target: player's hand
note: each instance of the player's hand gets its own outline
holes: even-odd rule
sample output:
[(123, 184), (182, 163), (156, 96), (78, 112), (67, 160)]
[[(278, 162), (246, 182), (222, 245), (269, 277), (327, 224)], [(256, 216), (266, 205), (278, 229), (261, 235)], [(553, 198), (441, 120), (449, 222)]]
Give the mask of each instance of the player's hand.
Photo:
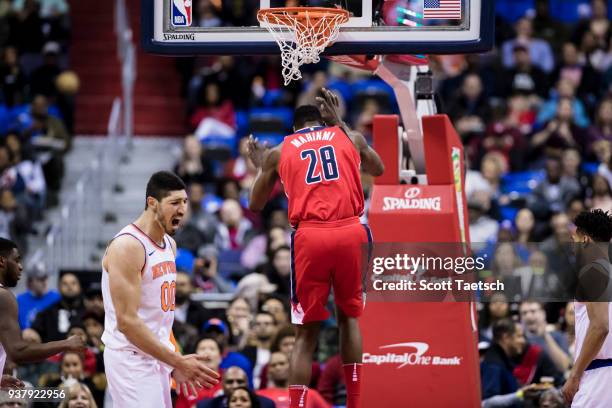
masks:
[(254, 135), (249, 135), (246, 146), (247, 152), (247, 156), (251, 161), (256, 168), (259, 169), (263, 166), (264, 156), (266, 151), (268, 147), (264, 145), (261, 145), (257, 139), (252, 136)]
[(81, 337), (77, 335), (72, 335), (74, 336), (71, 336), (65, 340), (65, 345), (66, 351), (81, 352), (85, 349), (86, 345), (83, 341)]
[(323, 97), (316, 97), (315, 99), (317, 103), (324, 120), (327, 125), (342, 125), (342, 119), (340, 113), (340, 105), (338, 96), (334, 93), (326, 88), (322, 88)]
[(570, 406), (576, 393), (578, 392), (580, 383), (580, 378), (571, 375), (567, 380), (562, 389), (562, 393), (564, 397), (567, 404)]
[(194, 385), (200, 388), (202, 387), (211, 388), (219, 383), (219, 374), (204, 364), (205, 357), (194, 354), (181, 356), (181, 360), (175, 369), (173, 375), (177, 382)]
[(20, 380), (17, 378), (13, 377), (9, 375), (2, 375), (0, 381), (0, 388), (24, 388), (25, 384)]

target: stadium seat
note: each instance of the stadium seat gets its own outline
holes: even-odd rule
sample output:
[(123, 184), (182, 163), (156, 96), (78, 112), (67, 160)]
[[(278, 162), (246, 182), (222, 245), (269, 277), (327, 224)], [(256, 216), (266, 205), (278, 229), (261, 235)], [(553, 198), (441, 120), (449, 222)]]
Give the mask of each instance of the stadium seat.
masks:
[(213, 160), (219, 160), (223, 161), (229, 159), (237, 154), (237, 141), (235, 137), (217, 136), (209, 136), (201, 140), (202, 145), (205, 147), (208, 157)]
[(333, 91), (338, 93), (347, 104), (352, 100), (353, 94), (351, 89), (351, 85), (347, 81), (340, 79), (335, 78), (328, 81), (327, 88)]
[(595, 162), (584, 162), (586, 163), (582, 163), (581, 167), (584, 172), (588, 175), (590, 176), (596, 173), (600, 164), (601, 163)]
[(227, 279), (238, 280), (247, 272), (240, 262), (242, 251), (240, 250), (233, 250), (223, 250), (219, 252), (218, 259), (218, 271), (223, 277)]
[(236, 130), (236, 134), (240, 137), (245, 136), (249, 134), (249, 115), (247, 111), (243, 110), (235, 110)]
[(501, 190), (503, 194), (516, 193), (522, 195), (530, 193), (540, 181), (542, 181), (545, 177), (544, 171), (539, 170), (537, 171), (530, 171), (509, 173), (502, 177)]
[(394, 102), (393, 89), (387, 84), (380, 80), (366, 80), (358, 81), (352, 84), (351, 89), (354, 96), (354, 104), (353, 108), (360, 110), (363, 106), (366, 100), (373, 99), (377, 101), (380, 106), (382, 111), (391, 112), (394, 108)]
[(9, 116), (9, 111), (5, 105), (0, 105), (0, 134), (5, 134), (8, 130), (10, 125)]
[(516, 207), (510, 206), (500, 206), (499, 209), (502, 221), (504, 220), (508, 220), (514, 222), (516, 215), (519, 211), (520, 209)]
[(269, 107), (267, 108), (252, 108), (249, 114), (249, 126), (251, 132), (287, 132), (291, 129), (293, 120), (293, 110), (288, 108), (273, 108)]
[(260, 143), (266, 143), (271, 147), (275, 146), (279, 144), (283, 141), (285, 135), (280, 133), (254, 133), (254, 136), (258, 139)]
[(181, 271), (186, 272), (190, 274), (193, 272), (193, 268), (195, 260), (194, 254), (190, 251), (186, 249), (182, 248), (177, 248), (177, 252), (175, 260), (177, 271)]

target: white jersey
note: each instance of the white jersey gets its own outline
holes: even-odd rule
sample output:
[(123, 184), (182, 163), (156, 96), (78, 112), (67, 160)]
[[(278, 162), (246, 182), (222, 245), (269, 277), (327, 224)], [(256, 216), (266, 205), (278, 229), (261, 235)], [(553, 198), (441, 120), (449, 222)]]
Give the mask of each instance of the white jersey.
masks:
[[(1, 342), (0, 345), (0, 377), (2, 376), (4, 369), (4, 368), (6, 361), (7, 355)], [(1, 288), (5, 287), (1, 284), (0, 283), (0, 288)]]
[[(589, 320), (587, 312), (586, 304), (579, 302), (574, 302), (575, 312), (575, 336), (576, 342), (575, 355), (575, 359), (579, 356), (586, 336), (589, 325)], [(595, 357), (595, 359), (608, 359), (612, 358), (612, 335), (608, 334), (599, 352)], [(610, 263), (607, 261), (599, 261), (594, 261), (603, 268), (610, 270)], [(612, 328), (612, 302), (607, 302), (608, 304), (610, 325)], [(612, 293), (612, 285), (609, 285), (607, 298), (610, 299), (609, 294)]]
[[(114, 238), (124, 235), (130, 235), (141, 243), (145, 252), (145, 263), (142, 269), (141, 297), (138, 314), (150, 331), (165, 345), (174, 351), (174, 346), (170, 340), (174, 317), (176, 282), (176, 272), (175, 259), (169, 237), (165, 235), (163, 239), (165, 245), (161, 246), (157, 244), (134, 224), (130, 224), (121, 230)], [(103, 268), (101, 283), (105, 313), (105, 327), (102, 340), (106, 347), (117, 350), (125, 350), (141, 351), (126, 338), (117, 328), (117, 318), (111, 296), (109, 285), (109, 273)]]

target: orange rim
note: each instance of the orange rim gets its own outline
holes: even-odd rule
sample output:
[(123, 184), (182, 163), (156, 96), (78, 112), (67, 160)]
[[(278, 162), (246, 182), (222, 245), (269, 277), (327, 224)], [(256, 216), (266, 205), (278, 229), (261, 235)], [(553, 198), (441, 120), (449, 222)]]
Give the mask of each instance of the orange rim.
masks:
[[(268, 22), (274, 24), (280, 24), (292, 26), (294, 21), (304, 21), (308, 20), (315, 21), (335, 18), (339, 16), (341, 17), (337, 24), (343, 24), (349, 21), (349, 14), (348, 10), (336, 8), (312, 7), (284, 7), (280, 8), (274, 8), (260, 9), (257, 13), (258, 22)], [(274, 21), (264, 18), (267, 16), (274, 16)]]

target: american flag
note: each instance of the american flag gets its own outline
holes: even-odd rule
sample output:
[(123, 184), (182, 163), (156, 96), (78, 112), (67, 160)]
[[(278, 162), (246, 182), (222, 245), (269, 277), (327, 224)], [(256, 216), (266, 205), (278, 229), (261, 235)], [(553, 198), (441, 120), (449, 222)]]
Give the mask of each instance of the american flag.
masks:
[(461, 19), (461, 0), (424, 0), (423, 19)]

